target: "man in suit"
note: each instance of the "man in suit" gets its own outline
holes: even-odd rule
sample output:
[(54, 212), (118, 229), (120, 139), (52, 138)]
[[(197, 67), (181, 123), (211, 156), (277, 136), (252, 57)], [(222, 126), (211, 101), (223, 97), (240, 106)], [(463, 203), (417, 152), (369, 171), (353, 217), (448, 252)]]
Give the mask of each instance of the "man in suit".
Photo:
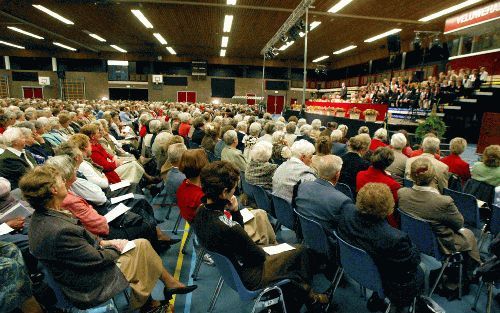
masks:
[(407, 160), (406, 165), (405, 172), (405, 176), (407, 179), (411, 179), (410, 175), (412, 163), (417, 159), (422, 157), (426, 158), (430, 160), (434, 168), (436, 173), (432, 182), (430, 186), (438, 189), (441, 194), (444, 188), (448, 188), (449, 172), (449, 167), (444, 163), (436, 159), (434, 155), (439, 153), (439, 149), (440, 141), (438, 138), (429, 136), (425, 138), (422, 143), (423, 154), (419, 156), (413, 157)]
[(313, 162), (318, 174), (318, 178), (313, 181), (307, 181), (303, 182), (299, 185), (295, 202), (297, 207), (297, 211), (303, 215), (321, 224), (329, 236), (333, 236), (333, 231), (336, 230), (339, 219), (344, 210), (347, 205), (353, 204), (351, 199), (341, 192), (336, 189), (335, 186), (339, 178), (343, 162), (340, 157), (333, 155), (317, 156)]
[(347, 98), (347, 88), (344, 81), (343, 83), (342, 81), (342, 85), (340, 93), (340, 97), (342, 100), (346, 100)]
[(25, 151), (26, 141), (21, 129), (16, 127), (9, 127), (3, 134), (4, 141), (7, 148), (0, 156), (0, 176), (8, 179), (12, 189), (18, 188), (18, 183), (20, 179), (26, 172), (37, 164), (31, 153)]

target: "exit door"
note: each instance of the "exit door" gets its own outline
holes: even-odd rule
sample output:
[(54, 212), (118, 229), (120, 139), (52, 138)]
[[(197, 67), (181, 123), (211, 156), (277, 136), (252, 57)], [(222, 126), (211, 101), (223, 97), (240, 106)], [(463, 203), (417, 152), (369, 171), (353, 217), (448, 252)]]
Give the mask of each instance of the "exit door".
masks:
[(39, 87), (22, 87), (23, 91), (23, 97), (26, 98), (34, 98), (43, 99), (43, 88)]
[(190, 91), (178, 91), (177, 94), (177, 102), (186, 102), (195, 103), (196, 101), (196, 92)]
[(273, 114), (280, 114), (282, 113), (285, 100), (285, 96), (282, 96), (268, 95), (267, 102), (267, 112)]

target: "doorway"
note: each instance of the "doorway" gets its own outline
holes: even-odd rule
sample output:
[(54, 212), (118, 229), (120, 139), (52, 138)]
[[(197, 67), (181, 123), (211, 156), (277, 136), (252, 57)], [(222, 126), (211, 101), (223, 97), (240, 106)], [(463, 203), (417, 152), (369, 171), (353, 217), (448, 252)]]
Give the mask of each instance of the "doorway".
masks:
[(268, 95), (267, 102), (267, 112), (273, 114), (280, 114), (282, 113), (285, 100), (285, 96), (275, 95)]
[(177, 102), (186, 102), (195, 103), (196, 101), (197, 96), (196, 92), (192, 91), (177, 91)]
[(41, 87), (22, 87), (23, 91), (23, 98), (36, 98), (43, 99), (43, 88)]

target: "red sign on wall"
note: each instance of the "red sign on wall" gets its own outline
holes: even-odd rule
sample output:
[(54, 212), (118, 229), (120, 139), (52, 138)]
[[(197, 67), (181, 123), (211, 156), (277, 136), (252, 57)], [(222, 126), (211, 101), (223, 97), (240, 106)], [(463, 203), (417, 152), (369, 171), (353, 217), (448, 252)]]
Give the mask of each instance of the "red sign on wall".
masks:
[(444, 34), (453, 32), (476, 25), (495, 20), (500, 18), (500, 1), (496, 1), (484, 6), (476, 8), (467, 12), (451, 17), (446, 20), (445, 25)]

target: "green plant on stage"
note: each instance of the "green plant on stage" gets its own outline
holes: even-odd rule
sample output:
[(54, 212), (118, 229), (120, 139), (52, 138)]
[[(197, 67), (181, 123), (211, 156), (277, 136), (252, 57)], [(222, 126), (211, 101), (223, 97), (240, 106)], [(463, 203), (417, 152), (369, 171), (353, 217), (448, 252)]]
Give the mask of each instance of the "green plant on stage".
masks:
[(427, 133), (435, 133), (438, 138), (442, 138), (446, 130), (446, 126), (443, 120), (433, 113), (422, 123), (420, 123), (416, 129), (416, 137), (422, 140)]

